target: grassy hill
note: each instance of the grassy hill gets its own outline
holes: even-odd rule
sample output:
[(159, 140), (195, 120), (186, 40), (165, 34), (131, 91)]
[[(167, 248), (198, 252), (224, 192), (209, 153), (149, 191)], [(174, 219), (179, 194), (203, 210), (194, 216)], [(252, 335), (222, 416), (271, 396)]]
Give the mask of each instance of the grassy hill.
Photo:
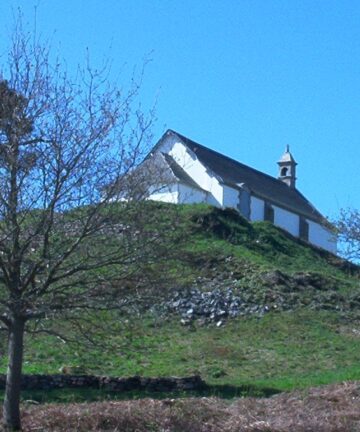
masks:
[[(89, 329), (93, 334), (92, 340), (84, 344), (74, 344), (55, 336), (41, 334), (28, 336), (26, 341), (24, 373), (57, 373), (64, 367), (77, 371), (104, 375), (129, 376), (133, 375), (154, 376), (185, 375), (200, 374), (209, 384), (241, 386), (248, 385), (284, 390), (340, 381), (360, 379), (360, 269), (324, 251), (310, 246), (268, 223), (249, 223), (232, 210), (222, 210), (203, 205), (177, 206), (148, 202), (144, 204), (147, 214), (156, 216), (156, 221), (149, 216), (149, 231), (155, 222), (162, 231), (174, 233), (178, 243), (168, 245), (167, 259), (152, 263), (147, 269), (154, 282), (159, 275), (159, 282), (144, 305), (124, 310), (103, 312), (95, 317), (89, 317)], [(199, 304), (201, 293), (208, 293), (208, 301), (214, 301), (210, 294), (215, 290), (219, 299), (223, 295), (239, 302), (239, 313), (232, 314), (226, 309), (222, 315), (209, 319), (208, 305), (194, 304), (192, 314), (172, 306), (178, 298), (188, 307), (195, 298)], [(57, 322), (56, 327), (71, 338), (73, 334), (65, 322)], [(6, 356), (0, 357), (0, 373), (6, 371)], [(0, 354), (5, 350), (4, 341), (0, 347)]]

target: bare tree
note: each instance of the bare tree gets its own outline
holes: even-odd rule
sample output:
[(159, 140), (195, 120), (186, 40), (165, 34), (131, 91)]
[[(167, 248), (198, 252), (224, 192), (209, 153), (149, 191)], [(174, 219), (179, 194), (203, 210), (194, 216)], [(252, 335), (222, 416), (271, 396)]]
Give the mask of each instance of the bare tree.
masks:
[(37, 328), (44, 328), (49, 320), (58, 316), (71, 319), (87, 310), (106, 308), (124, 302), (124, 297), (119, 295), (119, 289), (126, 289), (125, 279), (139, 289), (146, 284), (145, 270), (161, 251), (161, 233), (156, 233), (156, 215), (144, 225), (140, 206), (133, 202), (114, 202), (123, 178), (139, 163), (151, 140), (151, 128), (154, 118), (152, 110), (146, 116), (138, 107), (139, 80), (133, 80), (126, 91), (109, 84), (105, 70), (95, 71), (88, 66), (78, 70), (75, 79), (71, 79), (58, 62), (50, 62), (49, 48), (21, 30), (19, 24), (14, 32), (7, 62), (0, 76), (0, 325), (8, 334), (8, 367), (3, 415), (4, 426), (11, 431), (21, 428), (19, 405), (23, 354), (23, 339), (30, 322), (37, 322)]
[(340, 249), (340, 253), (347, 259), (353, 261), (357, 263), (360, 261), (360, 210), (352, 208), (341, 209), (339, 218), (335, 221), (335, 225), (337, 229)]

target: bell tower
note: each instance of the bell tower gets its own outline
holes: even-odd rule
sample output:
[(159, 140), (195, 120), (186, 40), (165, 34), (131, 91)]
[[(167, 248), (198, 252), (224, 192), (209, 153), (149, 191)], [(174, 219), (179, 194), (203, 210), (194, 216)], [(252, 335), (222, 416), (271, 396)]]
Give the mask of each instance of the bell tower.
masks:
[(297, 163), (290, 152), (288, 144), (284, 153), (279, 161), (277, 162), (279, 166), (279, 170), (278, 179), (282, 181), (292, 188), (295, 188), (296, 182), (296, 167)]

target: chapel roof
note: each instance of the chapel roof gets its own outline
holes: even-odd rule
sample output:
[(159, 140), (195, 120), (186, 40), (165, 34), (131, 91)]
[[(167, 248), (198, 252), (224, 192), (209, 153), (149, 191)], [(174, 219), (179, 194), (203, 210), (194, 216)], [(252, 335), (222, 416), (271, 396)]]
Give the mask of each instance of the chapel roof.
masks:
[(193, 152), (201, 163), (218, 177), (221, 182), (237, 189), (239, 188), (239, 184), (244, 183), (251, 193), (260, 198), (265, 199), (272, 203), (290, 211), (300, 214), (312, 220), (320, 223), (324, 223), (324, 218), (308, 200), (295, 188), (290, 187), (280, 180), (246, 165), (208, 148), (172, 130), (168, 130), (153, 150), (154, 151), (168, 136), (175, 136), (187, 147)]

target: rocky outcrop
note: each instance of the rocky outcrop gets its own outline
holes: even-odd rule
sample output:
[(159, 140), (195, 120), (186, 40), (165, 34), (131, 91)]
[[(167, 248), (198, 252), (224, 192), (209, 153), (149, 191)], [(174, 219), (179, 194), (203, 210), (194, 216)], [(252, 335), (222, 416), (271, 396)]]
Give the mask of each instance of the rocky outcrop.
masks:
[(180, 315), (181, 323), (186, 325), (196, 320), (200, 323), (216, 323), (219, 327), (229, 318), (253, 315), (260, 317), (271, 311), (279, 311), (294, 310), (301, 307), (308, 307), (319, 310), (350, 310), (360, 306), (360, 292), (355, 292), (350, 296), (345, 296), (338, 290), (337, 281), (331, 278), (325, 278), (317, 273), (305, 272), (288, 275), (277, 270), (258, 274), (256, 279), (240, 280), (219, 275), (214, 279), (199, 278), (191, 288), (178, 290), (174, 292), (170, 298), (153, 309), (160, 313), (168, 314), (174, 313)]

